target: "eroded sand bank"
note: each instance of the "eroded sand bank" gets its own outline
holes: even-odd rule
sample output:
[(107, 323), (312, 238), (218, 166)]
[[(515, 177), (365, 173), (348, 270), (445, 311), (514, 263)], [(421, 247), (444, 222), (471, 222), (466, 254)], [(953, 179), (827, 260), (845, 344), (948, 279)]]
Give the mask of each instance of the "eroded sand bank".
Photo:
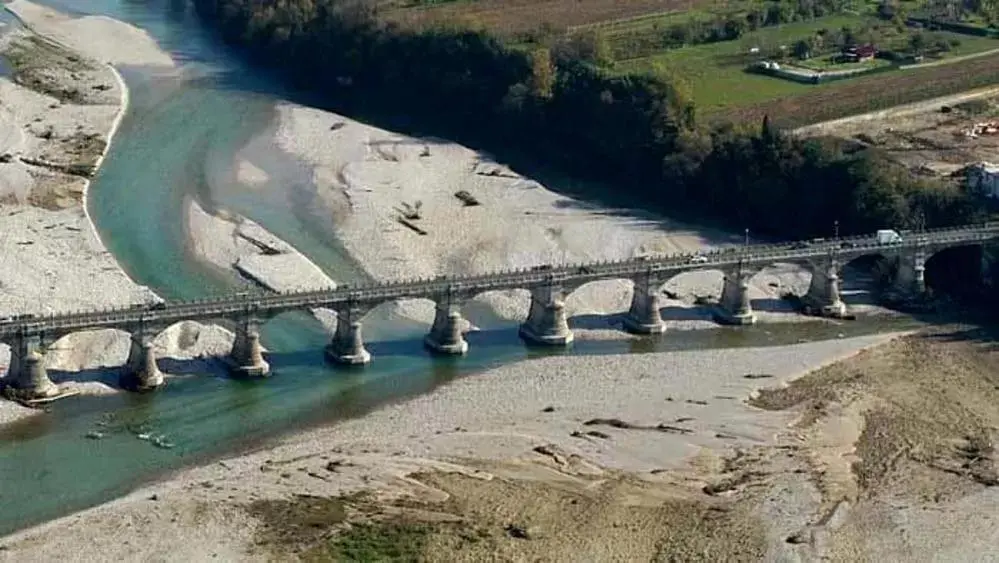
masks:
[(188, 202), (188, 230), (192, 247), (196, 255), (213, 265), (241, 276), (271, 291), (282, 292), (334, 288), (336, 284), (311, 261), (292, 247), (249, 219), (230, 213), (208, 213), (194, 200)]

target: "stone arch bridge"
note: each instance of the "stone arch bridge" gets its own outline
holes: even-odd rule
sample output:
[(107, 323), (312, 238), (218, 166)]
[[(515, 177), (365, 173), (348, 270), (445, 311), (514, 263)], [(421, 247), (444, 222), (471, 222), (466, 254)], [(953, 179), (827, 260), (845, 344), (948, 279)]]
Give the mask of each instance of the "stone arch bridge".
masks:
[(327, 308), (337, 312), (337, 327), (326, 352), (329, 359), (342, 364), (363, 364), (371, 360), (362, 340), (363, 316), (382, 303), (422, 297), (436, 302), (436, 316), (424, 343), (434, 352), (461, 355), (469, 349), (461, 331), (462, 304), (486, 291), (525, 289), (532, 293), (529, 314), (519, 330), (523, 339), (542, 345), (565, 345), (573, 341), (563, 304), (567, 295), (589, 282), (626, 278), (634, 282), (633, 298), (624, 323), (629, 331), (648, 334), (664, 331), (659, 302), (662, 286), (673, 277), (693, 270), (718, 270), (724, 273), (724, 286), (716, 309), (719, 322), (750, 325), (755, 319), (748, 295), (749, 278), (774, 263), (799, 263), (812, 270), (812, 281), (803, 301), (809, 308), (828, 316), (842, 315), (846, 309), (839, 293), (839, 274), (843, 265), (862, 256), (879, 255), (896, 261), (893, 283), (897, 291), (914, 296), (925, 292), (924, 269), (930, 256), (948, 248), (985, 244), (999, 238), (999, 222), (905, 234), (901, 243), (878, 244), (872, 236), (845, 238), (824, 242), (751, 245), (706, 253), (647, 257), (569, 265), (553, 265), (478, 275), (397, 281), (337, 289), (261, 295), (244, 294), (204, 300), (35, 316), (25, 315), (0, 320), (0, 340), (11, 346), (11, 359), (3, 383), (17, 396), (30, 399), (51, 396), (59, 391), (45, 373), (43, 346), (76, 331), (110, 328), (131, 332), (132, 344), (123, 372), (123, 385), (139, 390), (153, 389), (164, 382), (152, 348), (152, 339), (162, 330), (177, 322), (226, 320), (235, 326), (235, 340), (228, 361), (234, 373), (258, 377), (270, 372), (259, 343), (259, 327), (270, 318), (289, 311)]

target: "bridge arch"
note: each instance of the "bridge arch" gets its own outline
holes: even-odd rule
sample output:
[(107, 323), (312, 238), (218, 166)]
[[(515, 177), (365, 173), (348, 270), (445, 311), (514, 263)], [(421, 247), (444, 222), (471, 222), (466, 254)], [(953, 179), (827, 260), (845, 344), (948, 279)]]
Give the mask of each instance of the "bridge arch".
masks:
[(924, 266), (925, 284), (927, 289), (936, 294), (941, 292), (956, 295), (972, 293), (980, 289), (983, 278), (983, 257), (984, 247), (980, 244), (967, 244), (956, 246), (934, 249), (926, 258)]
[(429, 298), (405, 298), (386, 300), (381, 302), (366, 310), (359, 319), (363, 324), (364, 338), (370, 340), (395, 339), (416, 336), (425, 332), (434, 321), (436, 302)]
[(234, 339), (231, 328), (213, 322), (189, 321), (180, 321), (158, 330), (152, 344), (162, 351), (160, 357), (176, 356), (191, 357), (200, 357), (205, 356), (222, 357), (230, 352)]
[(683, 271), (670, 276), (663, 281), (659, 288), (660, 292), (665, 293), (667, 297), (675, 298), (685, 302), (689, 298), (695, 298), (711, 297), (716, 298), (720, 296), (724, 285), (725, 270), (707, 267), (703, 269)]
[(489, 290), (480, 292), (468, 298), (462, 307), (462, 314), (468, 322), (477, 327), (485, 327), (508, 326), (520, 323), (526, 319), (530, 310), (531, 294), (528, 289), (511, 289), (509, 290)]
[[(129, 332), (114, 328), (103, 328), (77, 331), (57, 336), (45, 345), (45, 356), (47, 367), (55, 373), (78, 372), (98, 366), (102, 366), (112, 369), (125, 363), (130, 349)], [(59, 377), (54, 378), (57, 382)]]
[(749, 287), (749, 298), (752, 309), (758, 312), (768, 312), (791, 313), (797, 312), (795, 304), (785, 299), (789, 294), (800, 297), (807, 293), (813, 277), (814, 264), (806, 260), (792, 260), (788, 261), (775, 262), (754, 268), (746, 281)]
[(634, 282), (629, 278), (608, 278), (584, 283), (570, 288), (565, 297), (565, 304), (570, 316), (587, 315), (609, 315), (627, 311), (630, 305), (634, 289)]

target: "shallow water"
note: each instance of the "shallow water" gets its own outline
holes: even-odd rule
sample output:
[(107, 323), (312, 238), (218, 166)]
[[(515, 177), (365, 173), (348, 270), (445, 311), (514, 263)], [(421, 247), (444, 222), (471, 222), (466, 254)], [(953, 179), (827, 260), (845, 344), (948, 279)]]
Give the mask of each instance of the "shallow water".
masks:
[[(266, 325), (263, 334), (275, 375), (259, 382), (229, 380), (213, 362), (162, 363), (168, 373), (185, 373), (154, 394), (72, 398), (53, 404), (52, 413), (0, 430), (0, 534), (103, 502), (165, 472), (256, 444), (296, 428), (360, 414), (380, 404), (427, 391), (456, 377), (502, 363), (548, 353), (595, 354), (717, 347), (774, 345), (909, 327), (912, 321), (869, 321), (837, 325), (819, 323), (672, 333), (656, 338), (610, 342), (578, 342), (568, 351), (541, 351), (524, 347), (510, 324), (498, 324), (468, 337), (472, 350), (462, 359), (434, 359), (424, 352), (419, 338), (427, 327), (390, 321), (384, 312), (366, 322), (365, 333), (375, 362), (363, 369), (336, 369), (323, 362), (322, 349), (328, 338), (317, 322), (304, 314), (283, 316)], [(228, 208), (253, 219), (300, 249), (336, 280), (350, 283), (364, 276), (337, 245), (303, 167), (277, 151), (263, 166), (273, 176), (271, 185), (253, 191), (237, 185), (231, 171), (234, 153), (253, 135), (269, 127), (280, 90), (234, 60), (200, 30), (179, 1), (46, 0), (42, 3), (79, 14), (106, 14), (146, 29), (183, 64), (180, 77), (133, 68), (122, 71), (131, 89), (132, 106), (89, 193), (88, 207), (103, 240), (132, 278), (172, 300), (230, 291), (239, 282), (189, 257), (183, 225), (184, 201), (194, 197), (207, 207)], [(163, 435), (175, 447), (163, 450), (137, 434)], [(102, 432), (103, 439), (85, 438), (92, 430)]]

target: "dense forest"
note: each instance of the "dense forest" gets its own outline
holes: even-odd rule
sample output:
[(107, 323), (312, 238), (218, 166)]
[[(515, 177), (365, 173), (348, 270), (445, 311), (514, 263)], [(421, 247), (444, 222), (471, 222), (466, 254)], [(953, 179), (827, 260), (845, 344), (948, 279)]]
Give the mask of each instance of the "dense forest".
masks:
[(443, 27), (417, 32), (380, 23), (369, 4), (356, 0), (194, 0), (200, 16), (213, 23), (227, 42), (241, 49), (255, 61), (284, 73), (296, 86), (318, 93), (332, 108), (368, 115), (406, 115), (426, 133), (448, 136), (501, 155), (518, 153), (576, 176), (600, 181), (650, 210), (676, 215), (679, 210), (717, 219), (733, 227), (779, 237), (827, 236), (836, 220), (844, 233), (869, 232), (882, 227), (931, 227), (979, 220), (977, 206), (962, 191), (916, 176), (876, 152), (839, 139), (793, 139), (768, 123), (708, 128), (698, 123), (696, 101), (691, 99), (682, 77), (608, 76), (593, 63), (597, 48), (584, 37), (556, 37), (527, 49), (511, 49), (483, 32)]

